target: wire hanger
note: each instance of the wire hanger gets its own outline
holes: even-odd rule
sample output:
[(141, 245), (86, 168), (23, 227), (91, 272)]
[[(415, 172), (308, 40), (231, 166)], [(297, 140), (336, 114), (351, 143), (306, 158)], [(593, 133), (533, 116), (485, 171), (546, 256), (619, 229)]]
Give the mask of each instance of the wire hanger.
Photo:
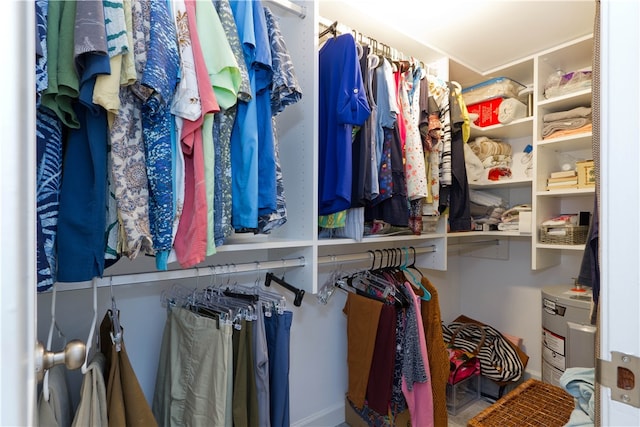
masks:
[(88, 371), (88, 366), (90, 359), (90, 354), (92, 350), (95, 350), (95, 345), (94, 341), (95, 337), (95, 330), (97, 318), (97, 277), (92, 278), (93, 298), (93, 315), (92, 322), (90, 328), (89, 335), (86, 342), (85, 359), (82, 365), (81, 371), (85, 375)]

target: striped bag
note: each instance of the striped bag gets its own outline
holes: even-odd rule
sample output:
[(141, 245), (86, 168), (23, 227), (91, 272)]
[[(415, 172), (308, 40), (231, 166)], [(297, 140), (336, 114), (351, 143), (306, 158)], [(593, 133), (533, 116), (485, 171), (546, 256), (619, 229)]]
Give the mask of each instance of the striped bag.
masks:
[[(442, 324), (443, 335), (445, 342), (449, 343), (456, 332), (455, 341), (455, 347), (463, 349), (470, 352), (474, 352), (479, 344), (482, 344), (477, 355), (480, 361), (481, 375), (498, 383), (516, 382), (522, 378), (528, 357), (520, 353), (499, 331), (492, 327), (466, 318), (469, 322), (462, 321), (458, 318), (448, 325)], [(461, 328), (466, 323), (475, 323), (482, 328)]]

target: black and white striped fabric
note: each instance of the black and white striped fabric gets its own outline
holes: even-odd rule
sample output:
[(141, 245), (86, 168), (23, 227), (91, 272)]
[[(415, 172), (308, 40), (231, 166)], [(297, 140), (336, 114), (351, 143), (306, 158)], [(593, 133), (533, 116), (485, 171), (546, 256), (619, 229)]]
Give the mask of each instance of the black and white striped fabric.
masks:
[[(520, 380), (524, 372), (524, 365), (515, 349), (498, 330), (488, 325), (479, 325), (485, 330), (485, 337), (484, 342), (478, 354), (481, 366), (481, 374), (487, 378), (497, 382), (514, 382)], [(464, 328), (456, 335), (455, 342), (455, 347), (463, 349), (470, 352), (474, 352), (478, 344), (482, 338), (482, 331), (477, 328)], [(465, 323), (461, 322), (453, 322), (448, 325), (442, 324), (443, 337), (446, 343), (450, 342), (452, 335)]]

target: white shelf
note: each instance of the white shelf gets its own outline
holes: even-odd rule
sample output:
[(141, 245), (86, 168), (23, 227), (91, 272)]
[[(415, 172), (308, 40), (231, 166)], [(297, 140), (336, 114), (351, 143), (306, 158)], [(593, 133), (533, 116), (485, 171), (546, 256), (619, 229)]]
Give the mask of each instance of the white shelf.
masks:
[(539, 147), (553, 147), (551, 148), (560, 147), (564, 151), (573, 151), (591, 147), (592, 141), (592, 132), (588, 132), (562, 137), (539, 140), (535, 143)]
[(531, 238), (533, 233), (521, 233), (517, 231), (469, 231), (467, 232), (451, 232), (447, 234), (448, 237), (453, 238), (477, 237), (479, 236), (499, 238), (512, 237)]
[(572, 189), (554, 190), (538, 191), (536, 194), (537, 197), (546, 198), (561, 198), (573, 196), (579, 196), (590, 195), (595, 194), (595, 188), (594, 187), (590, 188), (582, 188)]
[(573, 108), (581, 106), (591, 106), (592, 96), (592, 90), (589, 88), (564, 95), (538, 101), (537, 107), (542, 109), (546, 112), (567, 110)]
[(533, 117), (524, 117), (526, 118), (519, 119), (507, 124), (498, 124), (485, 127), (479, 127), (472, 124), (471, 127), (471, 140), (476, 137), (483, 136), (501, 139), (504, 138), (516, 138), (528, 136), (531, 136), (532, 133)]
[(419, 235), (411, 235), (407, 234), (397, 235), (366, 236), (360, 241), (354, 239), (348, 238), (319, 239), (317, 243), (318, 246), (330, 246), (353, 245), (361, 244), (382, 243), (414, 242), (420, 242), (445, 237), (443, 234), (433, 233), (427, 233)]
[(472, 182), (469, 182), (470, 189), (483, 190), (495, 188), (510, 188), (529, 187), (532, 183), (532, 178), (526, 179), (503, 179), (496, 181), (484, 180)]
[(537, 243), (535, 248), (544, 249), (562, 250), (579, 251), (584, 251), (585, 247), (585, 245), (584, 244), (578, 245), (573, 245), (551, 244), (545, 244)]

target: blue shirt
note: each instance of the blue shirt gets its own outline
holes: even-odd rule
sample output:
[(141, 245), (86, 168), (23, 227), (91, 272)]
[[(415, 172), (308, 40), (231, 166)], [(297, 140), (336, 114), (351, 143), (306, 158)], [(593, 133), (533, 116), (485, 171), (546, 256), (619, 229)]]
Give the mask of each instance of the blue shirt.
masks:
[[(261, 3), (257, 1), (230, 1), (230, 3), (242, 45), (253, 97), (247, 102), (238, 101), (237, 114), (231, 137), (232, 193), (232, 224), (235, 229), (256, 229), (258, 225), (259, 197), (258, 183), (259, 171), (259, 153), (265, 155), (271, 145), (271, 155), (273, 155), (273, 140), (265, 139), (265, 116), (263, 112), (265, 101), (259, 102), (266, 94), (266, 103), (270, 103), (269, 90), (265, 87), (271, 82), (271, 55)], [(275, 210), (275, 161), (273, 161), (273, 188), (272, 209)], [(262, 158), (263, 168), (266, 167), (267, 158)], [(271, 115), (269, 108), (268, 120), (270, 123)], [(262, 18), (257, 20), (258, 12)], [(259, 96), (258, 90), (263, 91)], [(260, 177), (265, 180), (266, 175)], [(273, 138), (270, 134), (267, 138)]]
[(344, 34), (328, 40), (319, 51), (319, 215), (328, 215), (351, 207), (352, 165), (352, 133), (354, 125), (361, 126), (371, 113), (363, 84), (355, 40), (351, 34)]

